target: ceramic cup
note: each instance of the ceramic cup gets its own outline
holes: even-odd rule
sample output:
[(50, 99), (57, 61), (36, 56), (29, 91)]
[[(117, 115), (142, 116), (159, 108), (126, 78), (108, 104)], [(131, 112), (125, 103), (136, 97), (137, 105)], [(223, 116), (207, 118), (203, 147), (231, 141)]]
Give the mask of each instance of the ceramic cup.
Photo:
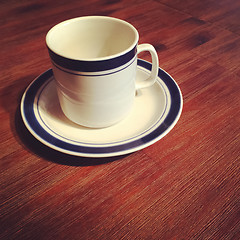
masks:
[[(150, 86), (154, 84), (158, 73), (158, 56), (153, 46), (149, 44), (144, 44), (138, 45), (139, 35), (137, 31), (132, 25), (125, 21), (111, 17), (97, 16), (89, 16), (67, 20), (56, 25), (46, 34), (46, 41), (53, 68), (54, 78), (56, 79), (58, 96), (61, 108), (66, 117), (76, 123), (87, 127), (98, 128), (106, 127), (114, 124), (126, 117), (131, 110), (134, 101), (136, 89)], [(136, 83), (137, 59), (137, 54), (143, 51), (149, 51), (152, 57), (152, 70), (148, 79), (140, 83)]]

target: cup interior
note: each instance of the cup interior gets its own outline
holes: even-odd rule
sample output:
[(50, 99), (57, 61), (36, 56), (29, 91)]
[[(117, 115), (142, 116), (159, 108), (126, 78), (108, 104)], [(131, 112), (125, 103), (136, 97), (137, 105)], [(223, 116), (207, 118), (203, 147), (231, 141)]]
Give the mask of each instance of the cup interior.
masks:
[(49, 31), (46, 37), (47, 46), (55, 53), (64, 57), (77, 60), (104, 60), (115, 56), (124, 54), (135, 47), (139, 38), (137, 30), (130, 24), (122, 20), (110, 17), (91, 16), (89, 17), (82, 17), (68, 20), (58, 24)]

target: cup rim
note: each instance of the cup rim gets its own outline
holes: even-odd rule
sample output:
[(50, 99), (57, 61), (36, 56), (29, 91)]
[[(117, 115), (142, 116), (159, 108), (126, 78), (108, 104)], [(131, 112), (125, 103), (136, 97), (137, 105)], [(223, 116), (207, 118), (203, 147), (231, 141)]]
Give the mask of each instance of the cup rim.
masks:
[[(68, 59), (76, 61), (84, 61), (88, 62), (95, 61), (102, 61), (111, 59), (119, 57), (126, 54), (134, 49), (138, 43), (139, 39), (139, 35), (137, 29), (131, 24), (124, 20), (113, 17), (105, 16), (82, 16), (84, 17), (79, 17), (68, 19), (59, 23), (55, 25), (47, 32), (45, 40), (46, 40), (46, 44), (48, 48), (52, 52), (66, 59)], [(123, 51), (120, 52), (115, 54), (103, 57), (91, 58), (83, 59), (85, 58), (73, 58), (66, 56), (55, 49), (54, 48), (50, 42), (50, 35), (58, 28), (64, 25), (74, 22), (83, 20), (86, 19), (107, 19), (127, 25), (128, 27), (132, 29), (135, 35), (135, 39), (131, 45)]]

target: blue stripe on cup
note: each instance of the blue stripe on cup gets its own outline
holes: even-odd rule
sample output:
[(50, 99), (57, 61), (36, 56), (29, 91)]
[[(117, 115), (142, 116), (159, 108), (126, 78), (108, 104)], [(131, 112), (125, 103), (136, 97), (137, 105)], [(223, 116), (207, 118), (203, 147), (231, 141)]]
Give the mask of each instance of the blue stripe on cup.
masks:
[(74, 71), (87, 72), (96, 72), (110, 70), (121, 66), (127, 63), (136, 56), (137, 52), (137, 48), (136, 45), (133, 49), (126, 53), (120, 56), (105, 60), (92, 61), (88, 61), (71, 59), (58, 55), (49, 48), (48, 49), (50, 57), (53, 62), (61, 67)]

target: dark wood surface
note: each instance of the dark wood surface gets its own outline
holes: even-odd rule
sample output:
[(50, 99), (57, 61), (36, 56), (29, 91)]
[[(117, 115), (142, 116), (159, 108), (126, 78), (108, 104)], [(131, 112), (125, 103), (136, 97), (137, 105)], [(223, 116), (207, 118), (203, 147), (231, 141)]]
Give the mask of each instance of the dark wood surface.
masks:
[[(240, 119), (240, 0), (175, 0), (103, 1), (97, 0), (21, 1), (9, 0), (0, 2), (0, 65), (1, 69), (0, 82), (0, 131), (1, 135), (0, 156), (0, 239), (135, 239), (240, 239), (240, 163), (240, 149), (239, 145)], [(140, 43), (151, 43), (156, 47), (160, 61), (160, 66), (172, 75), (182, 90), (184, 101), (183, 111), (180, 120), (172, 131), (160, 141), (145, 149), (123, 157), (106, 159), (92, 159), (73, 157), (56, 152), (41, 144), (28, 133), (21, 120), (19, 105), (24, 90), (35, 77), (51, 67), (45, 44), (45, 35), (52, 26), (66, 19), (86, 15), (105, 15), (120, 18), (130, 22), (140, 31)], [(150, 60), (150, 55), (146, 54), (139, 57)]]

